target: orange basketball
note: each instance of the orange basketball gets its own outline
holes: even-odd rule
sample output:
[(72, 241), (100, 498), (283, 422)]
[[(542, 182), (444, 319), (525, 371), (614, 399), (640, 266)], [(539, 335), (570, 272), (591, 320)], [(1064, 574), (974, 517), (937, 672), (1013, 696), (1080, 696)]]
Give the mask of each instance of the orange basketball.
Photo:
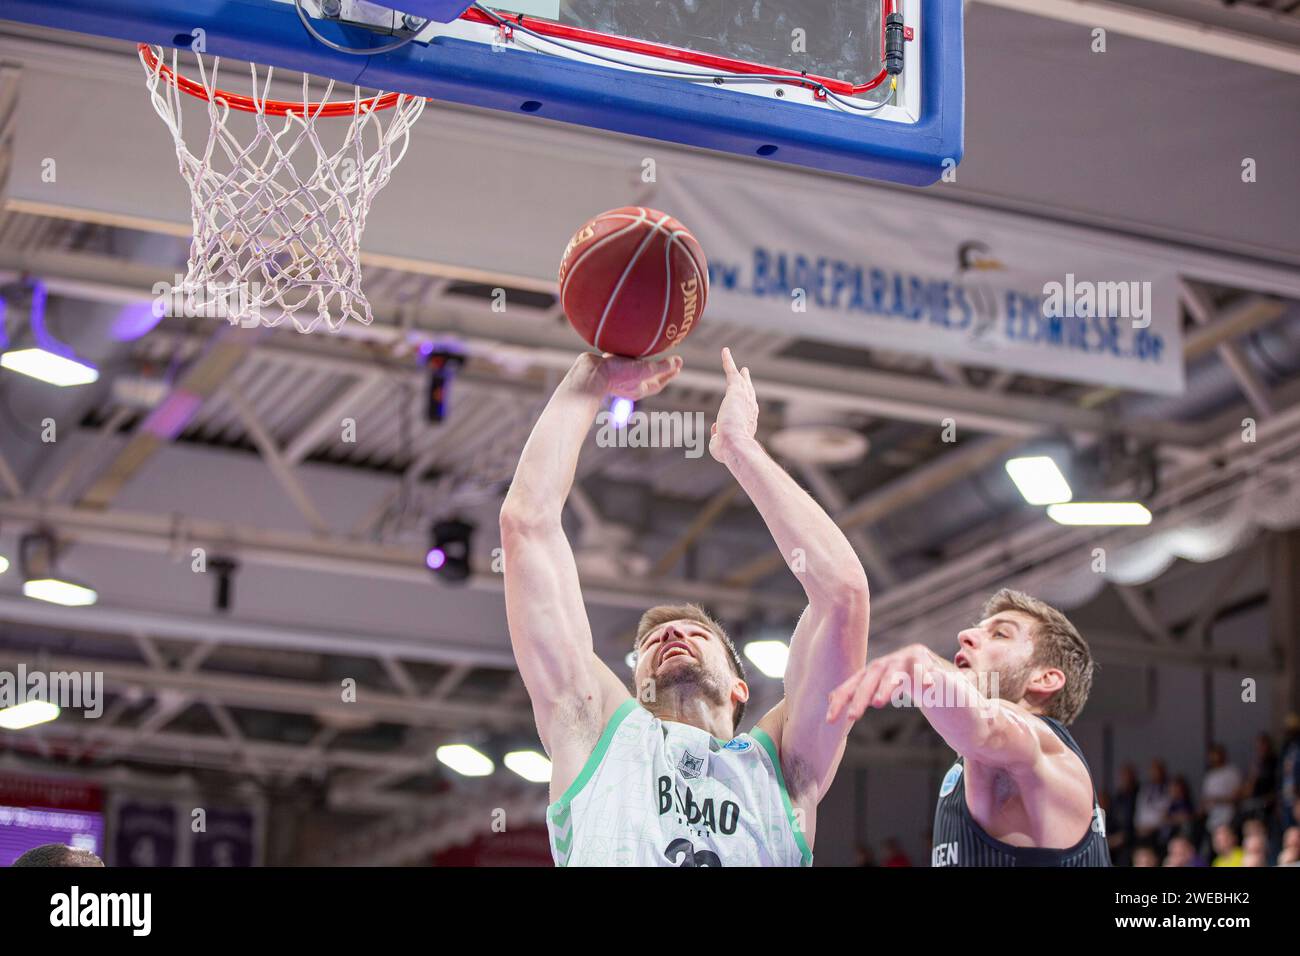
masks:
[(685, 226), (664, 212), (640, 207), (625, 207), (604, 212), (581, 227), (565, 248), (559, 272), (561, 306), (580, 336), (599, 351), (635, 358), (655, 355), (676, 346), (696, 327), (705, 307), (708, 293), (707, 260), (697, 240)]

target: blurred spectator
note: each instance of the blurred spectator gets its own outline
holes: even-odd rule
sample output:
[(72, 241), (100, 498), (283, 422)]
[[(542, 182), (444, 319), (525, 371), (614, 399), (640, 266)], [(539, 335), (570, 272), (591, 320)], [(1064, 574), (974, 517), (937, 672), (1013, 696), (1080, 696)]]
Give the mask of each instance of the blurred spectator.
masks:
[(1268, 866), (1267, 836), (1260, 832), (1253, 832), (1246, 835), (1243, 845), (1241, 867), (1264, 867)]
[(1283, 833), (1282, 848), (1277, 861), (1278, 866), (1300, 866), (1300, 826), (1291, 826)]
[(1237, 833), (1230, 824), (1222, 824), (1213, 830), (1213, 847), (1216, 855), (1211, 866), (1218, 867), (1238, 867), (1242, 865), (1243, 851), (1239, 844)]
[(1136, 769), (1132, 764), (1125, 764), (1120, 768), (1118, 783), (1114, 794), (1105, 810), (1107, 827), (1108, 841), (1113, 862), (1117, 867), (1130, 865), (1135, 840), (1135, 819), (1138, 791), (1138, 781)]
[(1276, 804), (1279, 781), (1277, 756), (1270, 736), (1266, 733), (1261, 733), (1256, 737), (1255, 752), (1243, 790), (1244, 810), (1249, 813), (1258, 813), (1265, 819), (1271, 819)]
[(858, 844), (856, 854), (857, 861), (856, 866), (861, 868), (866, 867), (877, 867), (878, 865), (875, 859), (874, 853), (869, 845), (862, 844)]
[(1253, 835), (1257, 835), (1267, 839), (1268, 829), (1266, 823), (1257, 817), (1253, 817), (1245, 820), (1242, 824), (1243, 840), (1243, 846), (1246, 839)]
[(1158, 856), (1155, 849), (1148, 844), (1140, 844), (1133, 849), (1132, 856), (1132, 867), (1157, 867), (1159, 862)]
[(1237, 801), (1242, 791), (1243, 781), (1240, 771), (1228, 762), (1226, 750), (1221, 744), (1213, 744), (1210, 749), (1207, 758), (1208, 768), (1202, 783), (1201, 795), (1203, 812), (1206, 816), (1206, 827), (1213, 833), (1223, 826), (1232, 823), (1236, 815)]
[(1196, 810), (1189, 783), (1184, 776), (1178, 776), (1173, 779), (1168, 789), (1169, 801), (1165, 817), (1165, 823), (1160, 832), (1161, 844), (1165, 844), (1177, 833), (1191, 833), (1196, 821)]
[(1287, 715), (1284, 726), (1284, 735), (1280, 762), (1279, 787), (1282, 809), (1282, 824), (1285, 829), (1300, 823), (1300, 813), (1296, 809), (1300, 804), (1300, 714), (1292, 713)]
[(1205, 860), (1197, 853), (1194, 842), (1185, 834), (1178, 834), (1170, 840), (1164, 866), (1169, 867), (1205, 867)]
[(884, 841), (884, 858), (883, 867), (909, 867), (913, 865), (901, 845), (896, 839), (891, 838)]
[(1138, 840), (1153, 840), (1163, 826), (1169, 805), (1169, 798), (1167, 774), (1163, 761), (1156, 759), (1151, 762), (1146, 783), (1140, 788), (1137, 796), (1135, 814), (1135, 832)]

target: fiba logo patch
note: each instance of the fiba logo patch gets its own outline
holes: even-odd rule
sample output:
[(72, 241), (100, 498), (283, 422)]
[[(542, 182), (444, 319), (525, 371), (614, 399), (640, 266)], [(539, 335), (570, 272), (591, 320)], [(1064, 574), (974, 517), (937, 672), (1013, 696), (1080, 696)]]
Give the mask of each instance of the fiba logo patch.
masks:
[(683, 752), (677, 768), (680, 775), (685, 778), (690, 779), (694, 779), (700, 777), (703, 769), (704, 761), (704, 757), (696, 757), (687, 752)]
[(961, 776), (963, 768), (962, 763), (956, 763), (950, 769), (945, 776), (942, 782), (939, 796), (942, 798), (947, 796), (954, 791)]

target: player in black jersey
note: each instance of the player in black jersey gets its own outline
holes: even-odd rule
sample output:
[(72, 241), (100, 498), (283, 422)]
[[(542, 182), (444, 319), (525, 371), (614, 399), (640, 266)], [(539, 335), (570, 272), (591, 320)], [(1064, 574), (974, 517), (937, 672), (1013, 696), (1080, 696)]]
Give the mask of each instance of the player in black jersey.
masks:
[(959, 651), (950, 662), (922, 645), (913, 645), (871, 661), (832, 694), (827, 720), (859, 719), (868, 707), (917, 705), (933, 727), (959, 755), (940, 787), (931, 864), (938, 866), (1110, 866), (1103, 817), (1083, 754), (1065, 727), (1081, 713), (1091, 687), (1093, 664), (1088, 645), (1061, 612), (1023, 593), (1004, 589), (988, 600), (979, 623), (958, 634)]

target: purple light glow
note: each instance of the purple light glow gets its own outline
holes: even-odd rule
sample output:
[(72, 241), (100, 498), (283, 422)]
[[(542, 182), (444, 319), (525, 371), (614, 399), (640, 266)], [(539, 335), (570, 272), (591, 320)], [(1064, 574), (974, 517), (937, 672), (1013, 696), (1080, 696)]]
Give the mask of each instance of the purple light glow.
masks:
[(202, 404), (203, 397), (177, 389), (172, 392), (149, 416), (141, 427), (143, 431), (166, 440), (171, 440), (182, 432)]
[(615, 426), (619, 428), (625, 427), (634, 408), (634, 404), (631, 400), (624, 398), (616, 398), (613, 403), (611, 409), (612, 421)]
[(53, 338), (46, 329), (45, 316), (47, 293), (45, 284), (40, 281), (34, 281), (31, 288), (31, 301), (29, 313), (29, 324), (36, 343), (42, 350), (66, 358), (76, 360), (73, 352), (69, 347)]
[(446, 561), (446, 555), (442, 548), (434, 548), (429, 550), (426, 556), (426, 565), (432, 570), (436, 571), (443, 567)]
[(110, 334), (116, 341), (127, 342), (136, 340), (151, 332), (160, 322), (165, 311), (155, 308), (156, 302), (131, 303), (123, 307), (113, 321)]

